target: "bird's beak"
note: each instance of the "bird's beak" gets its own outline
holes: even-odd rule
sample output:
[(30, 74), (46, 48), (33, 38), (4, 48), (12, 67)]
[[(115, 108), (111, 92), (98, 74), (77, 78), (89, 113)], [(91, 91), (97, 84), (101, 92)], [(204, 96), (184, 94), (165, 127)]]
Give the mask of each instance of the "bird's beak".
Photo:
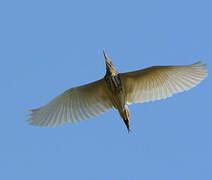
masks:
[(106, 63), (109, 63), (110, 65), (109, 60), (109, 59), (103, 49), (103, 53), (105, 58)]
[(106, 68), (106, 69), (110, 71), (111, 73), (115, 75), (115, 74), (119, 73), (115, 70), (113, 63), (112, 62), (108, 57), (104, 51), (103, 52), (105, 58)]

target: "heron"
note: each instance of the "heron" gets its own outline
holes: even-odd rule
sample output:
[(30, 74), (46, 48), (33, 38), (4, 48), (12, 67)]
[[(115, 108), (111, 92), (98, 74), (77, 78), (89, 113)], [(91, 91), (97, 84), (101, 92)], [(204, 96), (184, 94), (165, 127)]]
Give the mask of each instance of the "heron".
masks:
[(42, 107), (27, 111), (31, 113), (27, 115), (29, 124), (35, 126), (39, 126), (44, 127), (61, 125), (69, 122), (73, 123), (99, 115), (113, 108), (117, 109), (127, 128), (128, 132), (130, 132), (130, 125), (129, 121), (130, 117), (128, 106), (133, 103), (141, 103), (164, 99), (173, 95), (174, 94), (188, 90), (194, 87), (207, 77), (208, 73), (206, 68), (206, 64), (202, 64), (202, 61), (190, 65), (176, 66), (155, 66), (131, 72), (119, 73), (115, 68), (111, 59), (107, 56), (105, 52), (103, 51), (106, 67), (106, 75), (101, 79), (91, 83), (69, 89)]

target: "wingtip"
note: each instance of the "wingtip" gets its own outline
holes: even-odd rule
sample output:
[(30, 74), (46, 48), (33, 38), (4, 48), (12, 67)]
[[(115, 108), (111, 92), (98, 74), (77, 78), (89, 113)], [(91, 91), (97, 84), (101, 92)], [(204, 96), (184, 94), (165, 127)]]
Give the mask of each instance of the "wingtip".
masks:
[(198, 66), (204, 61), (201, 60), (197, 62), (192, 64), (192, 66)]
[(208, 65), (206, 64), (201, 65), (200, 67), (204, 68)]
[(207, 70), (207, 69), (203, 69), (204, 67), (205, 68), (207, 65), (207, 63), (203, 64), (202, 65), (203, 61), (204, 60), (201, 60), (193, 64), (190, 65), (193, 67), (202, 68), (202, 71), (203, 70)]
[(199, 65), (203, 63), (203, 60), (201, 60), (193, 64), (190, 65), (195, 66), (199, 66), (208, 65), (206, 63), (202, 65)]
[(33, 112), (33, 110), (26, 110), (26, 112), (34, 113)]
[(28, 114), (30, 115), (25, 115), (25, 117), (32, 117), (32, 115)]
[(201, 60), (200, 59), (199, 64), (203, 63), (203, 60)]

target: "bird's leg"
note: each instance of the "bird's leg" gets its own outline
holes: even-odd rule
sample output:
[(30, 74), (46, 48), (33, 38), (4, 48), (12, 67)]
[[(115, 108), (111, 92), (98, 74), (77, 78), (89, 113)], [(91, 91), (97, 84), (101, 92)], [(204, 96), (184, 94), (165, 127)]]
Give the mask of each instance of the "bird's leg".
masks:
[(121, 111), (119, 111), (120, 115), (124, 122), (128, 130), (129, 133), (130, 131), (129, 118), (130, 116), (129, 111), (127, 106), (125, 106), (125, 108)]
[(129, 123), (129, 119), (123, 119), (126, 126), (128, 130), (128, 134), (131, 130), (130, 129)]

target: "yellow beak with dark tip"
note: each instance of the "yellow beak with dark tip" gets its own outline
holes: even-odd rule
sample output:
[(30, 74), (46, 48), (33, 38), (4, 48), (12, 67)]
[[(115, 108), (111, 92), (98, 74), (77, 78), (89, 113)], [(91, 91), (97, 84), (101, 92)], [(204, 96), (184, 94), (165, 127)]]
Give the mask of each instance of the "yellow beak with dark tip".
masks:
[(104, 50), (103, 49), (103, 53), (106, 61), (108, 58)]
[(115, 69), (115, 68), (112, 62), (108, 57), (104, 51), (103, 52), (105, 59), (106, 69), (107, 73), (110, 73), (112, 75), (117, 75), (118, 73)]
[(107, 65), (112, 65), (112, 62), (108, 57), (104, 51), (103, 49), (104, 58), (105, 56), (106, 65), (109, 64)]

